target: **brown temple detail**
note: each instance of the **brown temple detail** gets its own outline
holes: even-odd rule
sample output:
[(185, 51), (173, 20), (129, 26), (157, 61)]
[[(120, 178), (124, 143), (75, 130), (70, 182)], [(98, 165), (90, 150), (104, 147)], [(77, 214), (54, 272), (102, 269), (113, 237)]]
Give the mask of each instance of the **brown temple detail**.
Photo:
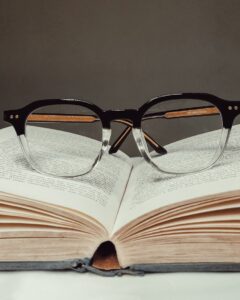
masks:
[(164, 116), (166, 118), (174, 118), (185, 117), (200, 116), (213, 115), (218, 114), (221, 112), (215, 107), (206, 107), (204, 108), (195, 108), (183, 110), (177, 111), (170, 111), (165, 113)]
[(122, 143), (130, 132), (131, 132), (132, 128), (130, 127), (126, 127), (126, 128), (118, 138), (114, 144), (115, 147), (121, 145)]
[[(38, 122), (88, 122), (90, 123), (99, 120), (96, 116), (90, 115), (74, 115), (54, 114), (32, 114), (28, 116), (27, 121)], [(205, 107), (201, 108), (194, 108), (176, 111), (171, 111), (165, 112), (163, 116), (166, 118), (174, 118), (185, 117), (200, 116), (213, 115), (218, 114), (221, 112), (215, 107)], [(132, 123), (127, 120), (122, 119), (118, 119), (114, 121), (133, 127), (132, 126)], [(156, 114), (156, 118), (160, 116)], [(146, 120), (149, 118), (145, 117), (144, 119)]]
[(150, 136), (144, 133), (144, 136), (147, 141), (147, 142), (151, 143), (157, 147), (161, 146), (153, 140)]
[[(116, 122), (122, 123), (128, 126), (129, 126), (123, 133), (125, 134), (121, 134), (121, 135), (118, 140), (118, 143), (116, 143), (116, 145), (122, 141), (122, 140), (126, 139), (125, 138), (130, 132), (133, 126), (132, 123), (126, 120), (117, 119)], [(152, 143), (157, 147), (160, 145), (152, 139), (146, 132), (142, 132), (144, 133), (144, 136), (148, 142)]]
[(73, 115), (55, 114), (32, 114), (28, 116), (27, 121), (38, 122), (85, 122), (90, 123), (98, 120), (98, 118), (94, 116), (84, 115)]

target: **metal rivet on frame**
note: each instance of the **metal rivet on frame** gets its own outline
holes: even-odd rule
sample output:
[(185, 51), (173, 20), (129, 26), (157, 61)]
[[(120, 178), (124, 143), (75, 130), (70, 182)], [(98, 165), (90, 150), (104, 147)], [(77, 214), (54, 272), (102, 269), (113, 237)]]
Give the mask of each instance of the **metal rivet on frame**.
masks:
[(18, 119), (19, 117), (19, 115), (15, 115), (15, 118)]
[(232, 110), (232, 106), (228, 106), (228, 110)]
[(13, 119), (14, 116), (12, 115), (10, 115), (10, 119)]
[(234, 110), (238, 110), (238, 106), (234, 106)]

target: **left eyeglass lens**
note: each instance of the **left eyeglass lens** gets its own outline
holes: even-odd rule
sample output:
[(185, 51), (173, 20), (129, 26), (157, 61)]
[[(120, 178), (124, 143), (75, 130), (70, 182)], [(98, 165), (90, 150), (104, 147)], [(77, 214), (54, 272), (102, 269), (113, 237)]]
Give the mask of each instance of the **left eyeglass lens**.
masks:
[(86, 173), (91, 169), (101, 150), (102, 142), (102, 124), (95, 112), (85, 107), (79, 105), (65, 104), (59, 105), (51, 105), (40, 108), (34, 111), (27, 117), (25, 128), (25, 135), (27, 143), (27, 151), (34, 168), (41, 172), (57, 176), (63, 176), (72, 177), (81, 175)]

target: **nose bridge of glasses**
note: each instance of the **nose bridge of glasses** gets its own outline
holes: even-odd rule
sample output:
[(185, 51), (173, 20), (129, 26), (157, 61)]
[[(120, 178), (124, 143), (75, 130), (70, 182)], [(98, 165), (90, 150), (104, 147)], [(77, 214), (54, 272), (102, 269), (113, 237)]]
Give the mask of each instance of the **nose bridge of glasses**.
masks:
[(112, 121), (121, 120), (131, 124), (134, 127), (138, 127), (139, 122), (139, 118), (138, 111), (134, 109), (127, 109), (125, 110), (111, 110), (105, 111), (105, 118), (108, 120), (109, 126)]
[[(115, 141), (114, 141), (109, 150), (109, 153), (116, 153), (124, 142), (129, 134), (132, 130), (133, 129), (140, 129), (140, 125), (141, 121), (139, 114), (137, 110), (129, 109), (127, 110), (109, 111), (105, 112), (105, 119), (109, 124), (109, 129), (110, 127), (110, 123), (113, 121), (127, 126), (125, 129)], [(144, 138), (145, 138), (147, 143), (158, 153), (162, 155), (167, 153), (167, 151), (160, 145), (150, 136), (146, 133), (148, 132), (143, 131)]]

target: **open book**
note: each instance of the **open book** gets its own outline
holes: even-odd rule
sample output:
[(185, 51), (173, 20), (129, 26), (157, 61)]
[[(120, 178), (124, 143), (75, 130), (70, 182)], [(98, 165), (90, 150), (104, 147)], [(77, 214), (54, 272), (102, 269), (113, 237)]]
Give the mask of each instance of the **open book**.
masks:
[[(131, 159), (122, 152), (112, 155), (104, 155), (97, 167), (89, 174), (72, 179), (64, 179), (41, 175), (31, 169), (24, 158), (13, 128), (9, 127), (0, 130), (0, 270), (27, 269), (73, 269), (80, 271), (90, 270), (104, 274), (122, 274), (120, 273), (206, 270), (211, 271), (240, 270), (240, 160), (236, 145), (239, 134), (235, 131), (229, 147), (224, 156), (213, 168), (199, 173), (188, 175), (168, 175), (156, 171), (141, 158)], [(204, 133), (203, 138), (210, 138), (211, 133)]]

